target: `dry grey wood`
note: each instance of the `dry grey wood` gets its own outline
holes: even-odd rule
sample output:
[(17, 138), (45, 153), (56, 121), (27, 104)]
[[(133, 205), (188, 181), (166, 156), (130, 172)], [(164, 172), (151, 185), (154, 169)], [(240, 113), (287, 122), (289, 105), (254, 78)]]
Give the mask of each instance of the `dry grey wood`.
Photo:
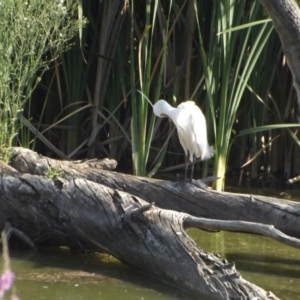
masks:
[[(84, 166), (84, 164), (77, 164), (73, 165), (69, 162), (65, 162), (55, 161), (58, 169), (64, 173), (66, 177), (84, 178), (105, 185), (114, 189), (122, 190), (128, 193), (139, 197), (151, 203), (155, 201), (156, 206), (163, 208), (187, 213), (194, 216), (214, 219), (252, 222), (272, 225), (277, 229), (292, 237), (300, 238), (300, 203), (273, 198), (269, 197), (227, 193), (210, 190), (202, 190), (193, 185), (133, 176), (120, 173), (103, 171), (93, 167)], [(30, 150), (15, 147), (12, 151), (12, 158), (11, 163), (13, 167), (22, 172), (41, 174), (46, 170), (48, 165), (52, 160), (48, 158), (46, 159)], [(38, 172), (35, 172), (38, 166)]]
[(14, 235), (15, 236), (26, 244), (33, 249), (35, 249), (35, 245), (29, 237), (23, 233), (24, 232), (11, 226), (10, 222), (9, 222), (4, 219), (0, 221), (4, 223), (4, 225), (3, 225), (7, 240), (9, 240), (12, 235)]
[[(70, 168), (76, 165), (76, 169), (81, 170), (83, 173), (85, 169), (91, 168), (106, 170), (114, 170), (118, 164), (115, 160), (106, 158), (99, 160), (95, 159), (87, 160), (72, 161), (66, 160), (59, 160), (51, 159), (47, 157), (40, 155), (28, 149), (22, 148), (20, 147), (10, 148), (10, 155), (11, 165), (21, 173), (29, 173), (39, 175), (43, 175), (47, 172), (48, 168), (52, 168), (58, 171), (63, 171), (63, 167)], [(35, 159), (35, 163), (32, 161), (28, 160), (26, 158)]]
[(20, 174), (15, 172), (7, 173), (1, 171), (0, 175), (0, 222), (5, 223), (8, 218), (12, 227), (23, 231), (36, 245), (65, 246), (76, 249), (102, 251), (109, 253), (126, 263), (146, 273), (173, 284), (185, 290), (200, 299), (277, 299), (275, 296), (244, 280), (237, 272), (234, 265), (221, 260), (218, 256), (199, 249), (190, 237), (186, 235), (184, 228), (185, 220), (192, 217), (187, 214), (169, 210), (160, 209), (135, 196), (122, 191), (80, 178), (71, 178), (52, 181), (43, 176), (27, 174)]
[(297, 4), (294, 0), (259, 0), (268, 14), (272, 20), (275, 28), (279, 35), (284, 53), (285, 54), (294, 79), (294, 86), (297, 92), (298, 104), (300, 105), (300, 39), (300, 10)]
[(197, 218), (193, 217), (189, 217), (185, 219), (184, 224), (186, 228), (192, 227), (205, 229), (210, 230), (236, 231), (238, 231), (259, 234), (272, 238), (280, 242), (296, 248), (300, 248), (300, 240), (296, 238), (293, 238), (287, 235), (276, 229), (275, 229), (273, 225), (269, 225), (250, 222), (240, 221), (226, 221)]
[[(151, 201), (152, 196), (159, 207), (162, 201), (168, 201), (167, 209), (178, 210), (176, 205), (179, 201), (174, 201), (174, 189), (176, 189), (179, 196), (180, 194), (180, 204), (185, 205), (185, 210), (181, 209), (180, 211), (189, 213), (194, 216), (203, 217), (200, 210), (190, 209), (190, 201), (187, 197), (193, 193), (193, 197), (208, 195), (222, 195), (229, 198), (233, 197), (235, 201), (240, 201), (234, 194), (218, 193), (208, 190), (203, 191), (189, 184), (177, 183), (172, 183), (163, 181), (159, 181), (116, 173), (106, 172), (104, 173), (90, 165), (86, 166), (85, 163), (71, 165), (73, 164), (69, 161), (59, 161), (44, 157), (30, 150), (21, 148), (16, 148), (12, 150), (12, 165), (24, 172), (35, 170), (39, 174), (43, 174), (48, 165), (55, 166), (59, 170), (64, 172), (65, 176), (83, 178), (97, 182), (119, 190), (122, 189), (132, 194)], [(260, 220), (256, 214), (251, 222), (241, 221), (240, 216), (236, 214), (236, 220), (228, 221), (215, 220), (221, 217), (215, 216), (214, 220), (200, 219), (195, 223), (190, 221), (185, 223), (186, 228), (192, 224), (196, 227), (204, 229), (208, 229), (234, 231), (249, 232), (259, 234), (266, 236), (293, 247), (300, 248), (300, 240), (289, 236), (274, 228), (274, 226), (261, 224)], [(243, 201), (242, 205), (248, 210), (250, 206), (255, 204), (255, 200), (253, 196), (248, 196), (246, 203), (250, 205), (245, 206)], [(271, 207), (259, 205), (261, 208), (261, 216), (266, 214), (271, 215), (273, 214), (265, 210)], [(157, 189), (157, 183), (160, 183), (159, 187), (163, 187), (165, 191), (170, 192), (169, 196)], [(228, 209), (234, 209), (241, 203), (235, 203), (235, 205)], [(111, 184), (112, 180), (107, 180), (113, 178), (117, 185)], [(282, 200), (276, 200), (282, 207)], [(181, 194), (182, 190), (186, 191), (185, 195)], [(263, 221), (269, 221), (265, 216)], [(152, 184), (149, 189), (149, 183), (154, 183)], [(93, 164), (98, 164), (95, 160)], [(136, 186), (134, 190), (130, 188)], [(169, 189), (172, 186), (173, 191)], [(101, 180), (98, 179), (100, 174)]]

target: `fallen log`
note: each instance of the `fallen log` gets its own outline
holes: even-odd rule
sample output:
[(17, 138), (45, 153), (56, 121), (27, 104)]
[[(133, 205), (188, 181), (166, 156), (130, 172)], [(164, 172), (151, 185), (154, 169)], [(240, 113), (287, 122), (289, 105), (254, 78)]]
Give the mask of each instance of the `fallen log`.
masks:
[(199, 298), (206, 299), (278, 299), (272, 294), (244, 280), (236, 270), (234, 264), (221, 260), (219, 256), (199, 249), (190, 237), (185, 233), (185, 229), (192, 226), (199, 227), (202, 220), (187, 214), (174, 211), (161, 209), (137, 197), (120, 190), (111, 188), (101, 184), (84, 179), (71, 177), (51, 180), (44, 176), (18, 173), (1, 164), (0, 189), (0, 200), (1, 204), (0, 219), (0, 224), (10, 224), (10, 230), (14, 228), (24, 233), (35, 245), (62, 246), (67, 246), (73, 249), (103, 251), (114, 256), (123, 262), (157, 278), (169, 282)]
[[(300, 238), (300, 203), (268, 197), (256, 195), (236, 194), (223, 192), (219, 192), (207, 189), (203, 190), (194, 185), (134, 176), (120, 173), (101, 170), (101, 166), (99, 161), (84, 161), (73, 164), (68, 161), (61, 161), (48, 158), (41, 156), (30, 150), (22, 148), (13, 148), (11, 152), (11, 165), (20, 172), (41, 175), (45, 174), (46, 170), (50, 167), (57, 169), (66, 177), (83, 178), (95, 182), (100, 183), (111, 188), (124, 191), (130, 194), (141, 198), (150, 203), (154, 201), (157, 207), (174, 210), (180, 212), (184, 212), (197, 217), (224, 220), (252, 222), (272, 225), (277, 229), (289, 236), (293, 237)], [(105, 169), (112, 169), (116, 164), (107, 160), (105, 161), (110, 167)]]

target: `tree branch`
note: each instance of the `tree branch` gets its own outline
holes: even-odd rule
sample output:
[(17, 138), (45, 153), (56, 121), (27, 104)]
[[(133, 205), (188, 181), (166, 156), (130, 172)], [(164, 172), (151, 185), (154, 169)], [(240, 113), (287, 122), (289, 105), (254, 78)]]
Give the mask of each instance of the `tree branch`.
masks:
[(184, 225), (186, 229), (191, 227), (204, 229), (209, 230), (213, 230), (234, 231), (251, 233), (263, 235), (271, 238), (280, 242), (296, 248), (300, 248), (300, 240), (289, 236), (276, 229), (275, 229), (273, 225), (269, 225), (250, 222), (238, 221), (230, 221), (214, 220), (194, 217), (188, 216), (184, 221)]
[(300, 10), (297, 4), (294, 0), (259, 0), (268, 14), (272, 20), (275, 28), (280, 38), (283, 50), (288, 62), (288, 64), (292, 73), (294, 81), (294, 86), (297, 93), (298, 103), (300, 107), (300, 50)]

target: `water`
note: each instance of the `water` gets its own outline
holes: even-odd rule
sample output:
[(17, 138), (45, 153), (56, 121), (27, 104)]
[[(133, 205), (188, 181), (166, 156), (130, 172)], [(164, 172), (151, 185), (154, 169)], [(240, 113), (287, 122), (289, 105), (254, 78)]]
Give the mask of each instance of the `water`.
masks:
[[(16, 275), (16, 285), (17, 295), (23, 300), (36, 300), (40, 299), (49, 300), (74, 300), (79, 299), (90, 300), (99, 299), (103, 300), (120, 299), (129, 300), (156, 299), (160, 300), (187, 299), (191, 299), (185, 294), (171, 286), (162, 283), (143, 274), (139, 273), (123, 264), (113, 257), (105, 254), (82, 254), (78, 253), (74, 254), (67, 249), (42, 249), (37, 252), (14, 250), (11, 251), (11, 261), (12, 269)], [(4, 263), (0, 258), (0, 264)]]
[[(191, 298), (175, 288), (137, 272), (126, 266), (111, 256), (100, 254), (74, 254), (67, 249), (43, 249), (33, 253), (27, 249), (13, 249), (11, 253), (12, 268), (16, 275), (16, 288), (18, 296), (23, 300), (36, 300), (40, 299), (49, 300), (74, 300), (78, 299), (89, 300), (99, 299), (104, 300), (118, 299), (127, 300), (176, 300), (181, 299), (190, 300)], [(220, 254), (230, 262), (234, 261), (237, 269), (244, 278), (267, 290), (271, 291), (282, 300), (300, 300), (300, 249), (295, 249), (265, 237), (256, 235), (224, 232), (212, 233), (189, 228), (188, 233), (196, 242), (200, 246), (206, 250)], [(273, 191), (271, 195), (279, 195), (279, 191)], [(0, 265), (4, 264), (0, 257)], [(291, 195), (292, 199), (296, 200), (295, 196)], [(260, 191), (252, 192), (254, 194)]]
[(219, 232), (214, 234), (206, 232), (200, 232), (194, 229), (189, 229), (187, 233), (194, 239), (198, 245), (202, 245), (203, 249), (219, 254), (230, 262), (235, 262), (236, 268), (245, 279), (259, 286), (268, 291), (272, 291), (276, 296), (283, 300), (293, 300), (300, 299), (300, 260), (299, 258), (300, 250), (285, 245), (268, 238), (256, 235), (239, 233)]

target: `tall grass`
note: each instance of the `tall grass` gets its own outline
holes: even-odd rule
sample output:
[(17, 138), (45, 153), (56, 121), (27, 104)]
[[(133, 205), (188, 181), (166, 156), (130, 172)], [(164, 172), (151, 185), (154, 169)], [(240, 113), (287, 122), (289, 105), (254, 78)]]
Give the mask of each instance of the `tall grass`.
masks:
[[(161, 92), (163, 76), (165, 76), (166, 68), (165, 62), (168, 49), (170, 24), (170, 17), (172, 6), (172, 0), (169, 7), (163, 7), (160, 1), (154, 1), (148, 0), (145, 4), (145, 20), (144, 27), (142, 32), (135, 30), (137, 21), (136, 18), (136, 12), (135, 1), (131, 1), (131, 13), (130, 50), (130, 60), (131, 64), (130, 68), (131, 82), (131, 98), (132, 118), (131, 125), (133, 170), (134, 174), (151, 176), (155, 173), (162, 161), (166, 148), (166, 144), (164, 145), (163, 150), (159, 152), (156, 158), (152, 169), (148, 171), (147, 167), (153, 134), (154, 128), (154, 116), (151, 111), (151, 118), (148, 122), (148, 109), (149, 105), (144, 97), (153, 98), (154, 102), (158, 100)], [(142, 90), (142, 93), (136, 93), (136, 89)], [(137, 46), (138, 52), (134, 51)], [(161, 11), (165, 11), (164, 16)], [(156, 55), (154, 55), (154, 50), (156, 50)], [(139, 67), (135, 68), (136, 64)], [(136, 41), (137, 36), (138, 44)]]
[(259, 2), (251, 2), (248, 8), (245, 1), (238, 2), (231, 0), (224, 0), (217, 3), (214, 2), (210, 26), (209, 47), (205, 49), (203, 34), (201, 30), (201, 24), (198, 20), (199, 37), (201, 48), (200, 52), (204, 68), (207, 91), (207, 100), (210, 105), (211, 123), (213, 127), (215, 138), (215, 146), (214, 175), (221, 178), (215, 182), (214, 187), (218, 190), (222, 190), (224, 185), (226, 166), (232, 138), (232, 130), (242, 98), (252, 71), (272, 30), (272, 26), (268, 23), (261, 24), (258, 31), (254, 25), (243, 30), (233, 31), (228, 29), (238, 26), (244, 23), (250, 23), (257, 20), (260, 6)]
[[(113, 65), (118, 42), (124, 16), (121, 12), (123, 7), (123, 1), (119, 0), (97, 2), (89, 0), (79, 2), (79, 15), (82, 19), (82, 14), (88, 19), (88, 25), (80, 31), (76, 40), (76, 47), (66, 53), (63, 58), (63, 78), (58, 81), (66, 86), (64, 89), (67, 93), (62, 97), (61, 101), (64, 108), (71, 107), (63, 113), (69, 125), (78, 129), (75, 131), (66, 130), (62, 138), (67, 135), (67, 147), (66, 151), (76, 157), (84, 149), (88, 152), (84, 154), (88, 157), (95, 157), (100, 150), (104, 155), (110, 156), (101, 146), (97, 137), (108, 138), (101, 130), (106, 122), (104, 106), (108, 88), (111, 70)], [(84, 114), (80, 111), (73, 115), (75, 105), (84, 105), (88, 103)], [(118, 103), (120, 98), (113, 97), (109, 99), (107, 107), (111, 108), (112, 103)], [(81, 131), (84, 123), (85, 131)], [(82, 134), (75, 134), (79, 132)], [(98, 133), (101, 132), (102, 136)]]
[(78, 22), (74, 15), (76, 11), (76, 6), (73, 1), (59, 2), (39, 1), (35, 0), (28, 2), (10, 0), (1, 2), (0, 17), (0, 24), (2, 29), (0, 33), (0, 43), (1, 47), (0, 56), (0, 120), (1, 124), (0, 131), (0, 147), (3, 149), (11, 146), (16, 135), (18, 129), (21, 125), (17, 121), (17, 117), (18, 111), (22, 110), (40, 79), (40, 77), (53, 61), (64, 51), (69, 48), (68, 42), (75, 33), (78, 27)]
[[(260, 180), (263, 184), (268, 185), (273, 182), (282, 180), (286, 180), (299, 171), (293, 161), (299, 147), (299, 138), (295, 134), (298, 130), (299, 125), (296, 118), (294, 109), (295, 99), (295, 91), (292, 87), (290, 73), (286, 64), (279, 41), (277, 34), (274, 30), (269, 38), (262, 55), (260, 57), (251, 75), (241, 104), (243, 108), (240, 112), (238, 119), (244, 124), (235, 124), (235, 128), (239, 133), (235, 140), (235, 153), (238, 149), (240, 156), (239, 166), (243, 166), (241, 170), (242, 176), (246, 168), (250, 174), (249, 178), (254, 182)], [(241, 148), (238, 148), (240, 144), (245, 146)], [(243, 178), (240, 175), (240, 183)], [(234, 161), (231, 159), (231, 166)]]
[[(95, 1), (78, 1), (77, 19), (88, 18), (87, 27), (77, 26), (78, 34), (74, 40), (75, 46), (55, 61), (54, 68), (46, 73), (32, 96), (31, 114), (27, 119), (39, 140), (56, 155), (65, 158), (88, 157), (112, 157), (118, 160), (122, 169), (138, 175), (153, 176), (162, 165), (172, 170), (180, 168), (184, 158), (181, 146), (168, 121), (155, 118), (150, 107), (144, 98), (148, 97), (153, 103), (162, 97), (175, 107), (184, 100), (193, 99), (204, 111), (207, 119), (209, 143), (214, 143), (216, 154), (214, 160), (205, 165), (205, 173), (212, 165), (216, 176), (223, 177), (215, 184), (217, 189), (223, 189), (227, 166), (240, 168), (246, 161), (251, 162), (251, 173), (253, 178), (257, 177), (262, 163), (276, 152), (278, 156), (283, 157), (284, 152), (275, 148), (262, 150), (262, 138), (268, 143), (280, 133), (287, 146), (298, 140), (295, 129), (280, 129), (264, 132), (255, 131), (257, 127), (272, 124), (281, 124), (288, 119), (282, 116), (282, 109), (291, 117), (293, 106), (292, 85), (287, 73), (282, 72), (280, 62), (282, 58), (279, 41), (258, 2), (226, 0), (218, 1), (149, 1)], [(240, 131), (252, 127), (251, 134), (237, 136)], [(291, 100), (283, 105), (285, 96)], [(41, 94), (45, 101), (41, 106)], [(41, 142), (36, 142), (37, 147), (41, 147)]]

